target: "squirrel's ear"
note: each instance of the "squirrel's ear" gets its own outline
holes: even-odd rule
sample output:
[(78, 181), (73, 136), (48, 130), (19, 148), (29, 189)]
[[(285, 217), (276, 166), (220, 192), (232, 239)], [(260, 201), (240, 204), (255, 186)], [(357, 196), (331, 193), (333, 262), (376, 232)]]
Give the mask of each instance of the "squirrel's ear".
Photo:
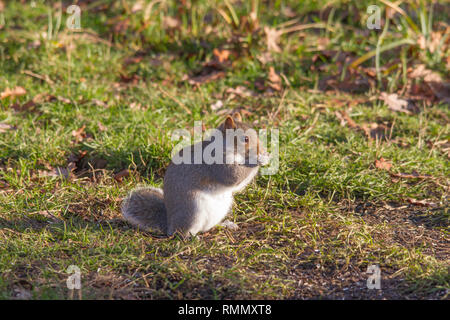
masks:
[(225, 129), (235, 129), (236, 127), (236, 125), (232, 117), (231, 116), (227, 116), (226, 121), (225, 119), (224, 125)]
[(239, 112), (235, 112), (233, 115), (234, 120), (240, 122), (242, 122), (242, 118), (240, 113)]

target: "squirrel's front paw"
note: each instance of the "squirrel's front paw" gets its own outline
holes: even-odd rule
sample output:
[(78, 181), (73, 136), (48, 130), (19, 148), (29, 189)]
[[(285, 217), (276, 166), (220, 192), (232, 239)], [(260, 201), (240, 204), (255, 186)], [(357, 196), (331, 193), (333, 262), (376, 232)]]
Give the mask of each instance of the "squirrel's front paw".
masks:
[(239, 229), (238, 225), (233, 222), (229, 220), (225, 220), (219, 224), (220, 226), (225, 227), (231, 230), (237, 230)]

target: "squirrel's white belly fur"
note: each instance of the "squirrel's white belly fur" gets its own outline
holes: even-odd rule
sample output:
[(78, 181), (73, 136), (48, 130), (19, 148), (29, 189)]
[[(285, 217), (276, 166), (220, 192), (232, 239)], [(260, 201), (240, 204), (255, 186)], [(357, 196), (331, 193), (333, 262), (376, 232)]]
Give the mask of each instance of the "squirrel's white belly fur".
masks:
[(223, 192), (223, 190), (219, 192), (209, 191), (204, 191), (199, 194), (197, 200), (197, 207), (202, 211), (198, 215), (199, 218), (195, 226), (193, 226), (192, 231), (197, 231), (205, 232), (212, 228), (223, 220), (229, 211), (231, 207), (233, 198), (231, 190)]
[(257, 168), (254, 172), (247, 177), (238, 185), (233, 187), (207, 190), (200, 192), (197, 199), (197, 206), (203, 212), (197, 216), (202, 218), (199, 218), (196, 224), (191, 230), (195, 232), (205, 232), (217, 225), (223, 220), (231, 208), (233, 200), (233, 193), (240, 191), (246, 187), (257, 173)]

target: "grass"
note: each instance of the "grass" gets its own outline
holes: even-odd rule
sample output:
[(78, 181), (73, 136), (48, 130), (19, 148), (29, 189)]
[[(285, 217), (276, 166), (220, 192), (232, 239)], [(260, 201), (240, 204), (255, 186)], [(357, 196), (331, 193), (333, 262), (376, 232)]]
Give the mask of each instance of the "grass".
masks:
[[(25, 4), (8, 2), (0, 16), (0, 92), (21, 85), (27, 94), (0, 100), (0, 123), (10, 125), (0, 132), (0, 298), (66, 299), (68, 295), (66, 269), (76, 264), (82, 271), (83, 299), (327, 299), (414, 299), (447, 299), (450, 285), (449, 268), (448, 156), (444, 142), (449, 140), (449, 106), (438, 99), (426, 98), (424, 81), (408, 78), (408, 69), (420, 63), (444, 76), (448, 75), (445, 58), (450, 53), (445, 41), (432, 53), (416, 44), (421, 35), (431, 42), (431, 31), (440, 32), (448, 19), (448, 11), (414, 3), (402, 6), (409, 19), (397, 13), (384, 33), (383, 46), (405, 38), (416, 41), (358, 61), (351, 70), (349, 63), (376, 49), (382, 30), (364, 30), (367, 1), (287, 1), (218, 2), (202, 0), (179, 5), (172, 1), (149, 4), (132, 14), (134, 1), (96, 1), (80, 4), (82, 32), (67, 31), (64, 12), (58, 29), (59, 6), (39, 1)], [(219, 227), (188, 240), (158, 237), (132, 228), (121, 218), (120, 205), (126, 194), (140, 184), (160, 186), (174, 144), (170, 136), (175, 129), (191, 128), (195, 120), (202, 120), (208, 128), (215, 127), (231, 110), (245, 110), (245, 119), (259, 128), (280, 129), (280, 167), (274, 176), (260, 176), (243, 193), (236, 195), (231, 217), (241, 228), (233, 233)], [(404, 92), (412, 86), (421, 90), (411, 101), (415, 108), (410, 113), (394, 112), (377, 96), (381, 92)], [(264, 27), (279, 28), (295, 18), (295, 24), (321, 23), (324, 27), (285, 33), (277, 41), (280, 51), (268, 54)], [(381, 266), (382, 290), (367, 290), (368, 266), (374, 264)], [(270, 66), (280, 76), (281, 90), (270, 88)], [(218, 71), (225, 74), (198, 85), (191, 81)], [(26, 103), (43, 92), (54, 96), (26, 108)], [(230, 50), (230, 56), (219, 64), (213, 50)], [(383, 158), (392, 164), (390, 171), (379, 169), (374, 162)], [(336, 117), (345, 110), (356, 124), (356, 128)], [(253, 94), (230, 94), (229, 90), (242, 86)], [(67, 168), (72, 161), (74, 171), (55, 175), (55, 168)], [(363, 71), (376, 66), (375, 59), (380, 61), (372, 78)], [(225, 107), (215, 111), (210, 107), (220, 99)], [(118, 179), (116, 173), (128, 168), (130, 175)], [(421, 178), (401, 177), (416, 172)], [(49, 34), (49, 15), (53, 30)], [(409, 20), (421, 27), (414, 29)]]

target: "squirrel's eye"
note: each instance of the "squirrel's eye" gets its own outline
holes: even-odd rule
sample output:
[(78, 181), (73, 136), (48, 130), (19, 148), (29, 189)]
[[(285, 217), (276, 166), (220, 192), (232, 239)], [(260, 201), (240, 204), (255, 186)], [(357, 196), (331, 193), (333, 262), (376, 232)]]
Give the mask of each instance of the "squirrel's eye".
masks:
[(246, 136), (245, 135), (244, 140), (247, 144), (249, 142), (249, 138), (250, 137)]

